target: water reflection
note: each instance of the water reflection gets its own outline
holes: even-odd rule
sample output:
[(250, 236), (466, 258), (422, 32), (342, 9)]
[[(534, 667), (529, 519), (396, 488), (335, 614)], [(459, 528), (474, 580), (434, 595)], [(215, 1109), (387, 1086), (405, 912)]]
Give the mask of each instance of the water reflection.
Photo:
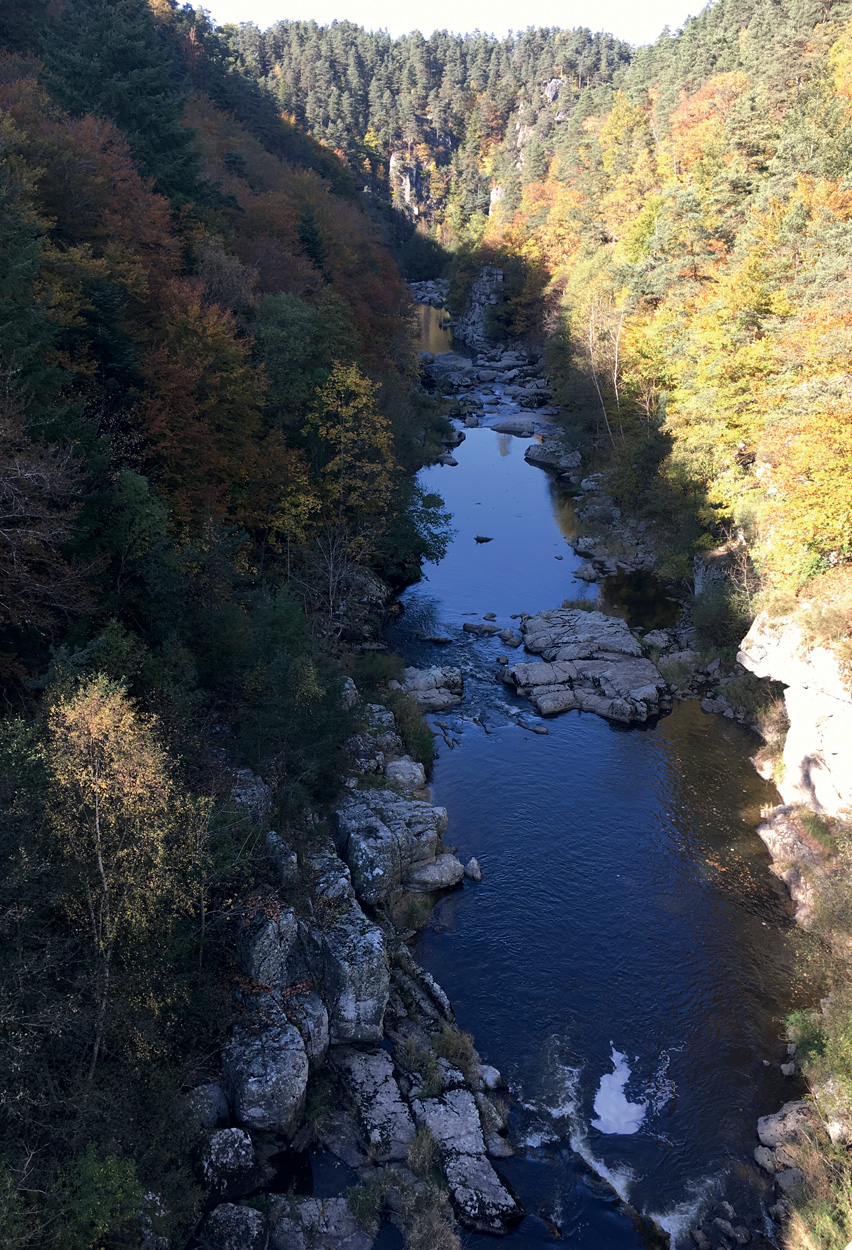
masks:
[[(455, 750), (440, 737), (432, 796), (450, 810), (449, 838), (463, 860), (476, 854), (485, 878), (441, 900), (417, 945), (417, 955), (448, 991), (462, 1027), (473, 1032), (484, 1058), (504, 1071), (517, 1098), (511, 1120), (523, 1154), (499, 1166), (533, 1214), (506, 1241), (507, 1249), (553, 1243), (548, 1221), (578, 1250), (633, 1250), (659, 1242), (647, 1224), (618, 1202), (617, 1194), (682, 1240), (702, 1203), (728, 1192), (744, 1211), (756, 1212), (757, 1170), (736, 1168), (752, 1154), (757, 1117), (798, 1093), (776, 1064), (783, 1053), (782, 1020), (793, 1005), (788, 907), (754, 830), (755, 814), (776, 796), (747, 763), (754, 745), (743, 727), (703, 715), (695, 702), (682, 703), (656, 725), (629, 730), (577, 712), (555, 718), (541, 738), (511, 722), (530, 710), (495, 680), (500, 640), (474, 638), (460, 629), (464, 621), (493, 610), (501, 627), (515, 624), (511, 614), (553, 607), (590, 589), (571, 576), (579, 561), (565, 541), (574, 533), (573, 503), (553, 479), (523, 462), (524, 441), (479, 428), (457, 450), (458, 467), (425, 470), (422, 484), (443, 494), (458, 532), (445, 561), (405, 594), (405, 612), (392, 639), (412, 663), (457, 663), (465, 672), (465, 704), (442, 717)], [(595, 1097), (615, 1049), (626, 1058), (625, 1099), (649, 1108), (637, 1132), (605, 1135), (593, 1126)], [(609, 601), (646, 628), (671, 623), (676, 611), (660, 582), (636, 575), (617, 579)], [(430, 632), (452, 638), (448, 646), (423, 641)], [(490, 735), (469, 720), (474, 713), (489, 720)], [(468, 1246), (493, 1244), (470, 1236)], [(476, 533), (494, 538), (478, 547)]]
[(449, 314), (443, 309), (437, 309), (429, 305), (421, 304), (416, 304), (415, 308), (419, 327), (419, 351), (438, 355), (452, 350), (452, 333), (447, 324), (450, 319)]

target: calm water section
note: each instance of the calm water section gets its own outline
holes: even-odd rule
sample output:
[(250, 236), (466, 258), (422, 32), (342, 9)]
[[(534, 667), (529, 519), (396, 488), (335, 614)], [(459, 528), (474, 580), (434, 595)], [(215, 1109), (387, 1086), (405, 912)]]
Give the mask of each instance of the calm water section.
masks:
[[(476, 428), (455, 453), (459, 467), (425, 469), (422, 484), (441, 493), (455, 517), (456, 536), (445, 560), (404, 596), (405, 612), (392, 640), (413, 664), (458, 663), (465, 671), (467, 695), (461, 707), (439, 717), (453, 749), (441, 744), (432, 779), (433, 800), (450, 811), (449, 841), (481, 861), (485, 879), (443, 898), (414, 952), (451, 995), (460, 1025), (473, 1033), (481, 1054), (503, 1072), (513, 1093), (512, 1131), (522, 1145), (518, 1158), (499, 1164), (531, 1214), (504, 1244), (515, 1247), (553, 1244), (555, 1225), (567, 1245), (587, 1250), (655, 1245), (653, 1233), (629, 1208), (658, 1219), (680, 1245), (700, 1205), (727, 1194), (742, 1211), (758, 1211), (759, 1173), (748, 1166), (758, 1118), (798, 1092), (780, 1073), (784, 1017), (793, 1004), (791, 928), (784, 895), (754, 829), (762, 806), (776, 799), (747, 762), (757, 742), (741, 727), (701, 713), (696, 702), (684, 702), (652, 727), (626, 729), (576, 711), (550, 721), (544, 737), (519, 726), (519, 716), (535, 718), (494, 679), (503, 643), (462, 633), (463, 622), (493, 611), (502, 627), (521, 611), (534, 612), (590, 591), (571, 575), (578, 563), (565, 539), (572, 533), (573, 508), (551, 479), (522, 460), (527, 441)], [(443, 646), (421, 640), (437, 630), (452, 640)], [(601, 1079), (618, 1067), (607, 1098)], [(467, 1245), (494, 1244), (472, 1236)]]

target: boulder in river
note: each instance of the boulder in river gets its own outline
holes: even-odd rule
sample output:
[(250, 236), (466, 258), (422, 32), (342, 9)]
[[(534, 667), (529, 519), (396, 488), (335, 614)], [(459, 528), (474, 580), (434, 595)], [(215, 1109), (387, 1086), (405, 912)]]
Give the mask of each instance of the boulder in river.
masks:
[(535, 432), (535, 424), (533, 420), (529, 418), (518, 417), (505, 420), (491, 427), (495, 432), (513, 435), (519, 437), (531, 437)]
[(581, 454), (576, 451), (566, 451), (560, 441), (552, 439), (547, 439), (540, 443), (534, 443), (527, 447), (524, 454), (527, 462), (533, 465), (556, 472), (568, 472), (576, 469), (580, 466), (582, 459)]
[(642, 657), (641, 646), (622, 619), (574, 609), (559, 609), (528, 617), (522, 624), (527, 651), (544, 656), (544, 662), (522, 663), (510, 666), (503, 671), (502, 680), (531, 701), (541, 715), (546, 716), (576, 709), (593, 712), (605, 718), (626, 723), (643, 722), (669, 707), (666, 683), (653, 663)]
[(435, 712), (444, 710), (461, 702), (464, 694), (464, 686), (461, 671), (457, 668), (435, 666), (427, 669), (407, 668), (403, 671), (402, 678), (404, 688), (415, 700), (420, 708), (426, 712)]

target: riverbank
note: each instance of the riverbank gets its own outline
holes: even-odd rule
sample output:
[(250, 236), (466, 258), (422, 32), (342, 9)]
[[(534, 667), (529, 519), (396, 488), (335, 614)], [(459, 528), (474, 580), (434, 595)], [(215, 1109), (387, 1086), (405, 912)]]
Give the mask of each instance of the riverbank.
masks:
[[(502, 359), (509, 353), (499, 348), (477, 354), (473, 359), (454, 356), (434, 362), (426, 360), (426, 367), (439, 384), (444, 380), (449, 402), (458, 409), (467, 433), (467, 443), (455, 454), (459, 465), (442, 470), (442, 483), (464, 471), (465, 457), (474, 454), (477, 464), (480, 458), (478, 450), (483, 438), (489, 439), (488, 429), (494, 430), (500, 439), (500, 457), (511, 457), (514, 445), (527, 454), (526, 473), (530, 464), (546, 462), (554, 475), (544, 480), (554, 483), (548, 488), (556, 508), (556, 498), (568, 499), (567, 508), (570, 512), (578, 501), (595, 505), (593, 490), (598, 490), (602, 511), (614, 507), (602, 488), (600, 479), (581, 490), (586, 484), (580, 464), (570, 448), (557, 445), (559, 431), (558, 416), (544, 391), (540, 403), (520, 411), (519, 392), (505, 394), (506, 385), (517, 385), (516, 378), (505, 379), (505, 373), (517, 368), (517, 359)], [(505, 544), (512, 543), (514, 535), (501, 524), (499, 528), (483, 523), (480, 529), (472, 531), (474, 537), (492, 540), (481, 550), (487, 562), (496, 559), (498, 549), (503, 550), (504, 570), (513, 570), (507, 577), (508, 586), (513, 589), (511, 604), (518, 610), (510, 612), (510, 595), (500, 593), (498, 580), (490, 578), (477, 591), (478, 577), (471, 582), (468, 570), (467, 581), (468, 594), (464, 594), (464, 578), (452, 568), (455, 561), (451, 558), (449, 568), (436, 571), (435, 581), (422, 596), (415, 589), (407, 599), (406, 614), (415, 633), (406, 635), (414, 641), (413, 652), (420, 668), (435, 669), (430, 682), (430, 698), (447, 687), (442, 684), (441, 672), (456, 665), (456, 657), (465, 655), (455, 630), (442, 621), (440, 628), (420, 626), (420, 605), (436, 592), (441, 596), (442, 613), (446, 613), (445, 590), (461, 589), (464, 601), (472, 607), (474, 598), (480, 598), (480, 612), (471, 612), (472, 619), (458, 620), (457, 624), (476, 650), (491, 653), (492, 680), (501, 668), (506, 675), (515, 666), (512, 651), (524, 638), (524, 609), (534, 614), (541, 607), (558, 605), (562, 597), (551, 597), (548, 605), (511, 586), (511, 577), (517, 571), (526, 584), (526, 572), (522, 563), (516, 565)], [(619, 542), (629, 535), (632, 539), (632, 549), (607, 550), (603, 538), (604, 518), (599, 516), (597, 544), (587, 543), (590, 533), (577, 533), (584, 528), (582, 518), (569, 522), (559, 503), (559, 525), (571, 534), (568, 540), (575, 549), (584, 547), (597, 563), (586, 560), (593, 575), (604, 583), (613, 576), (630, 577), (637, 573), (648, 574), (654, 562), (654, 553), (648, 551), (647, 526), (638, 532), (618, 515), (606, 518), (624, 526)], [(729, 703), (723, 691), (743, 676), (742, 669), (738, 672), (721, 660), (713, 665), (713, 657), (700, 657), (697, 653), (694, 657), (694, 673), (688, 668), (683, 677), (683, 687), (672, 690), (674, 705), (690, 703), (699, 694), (715, 706), (706, 710), (719, 710), (721, 723), (753, 724), (752, 710), (741, 705), (735, 689)], [(498, 728), (504, 714), (531, 738), (547, 741), (548, 730), (552, 741), (556, 725), (562, 718), (537, 721), (522, 713), (516, 720), (516, 702), (513, 694), (508, 704), (487, 712), (490, 725), (491, 743), (504, 732)], [(693, 639), (689, 633), (681, 639), (678, 628), (667, 622), (662, 635), (651, 639), (644, 651), (641, 639), (654, 632), (648, 628), (638, 631), (640, 638), (631, 640), (641, 656), (654, 666), (667, 658), (662, 653), (688, 650)], [(452, 751), (454, 762), (458, 757), (458, 749), (470, 751), (469, 736), (477, 731), (462, 729), (471, 713), (461, 708), (461, 717), (454, 711), (457, 700), (453, 699), (439, 727), (443, 742)], [(576, 576), (581, 564), (572, 557), (568, 581), (576, 587), (574, 594), (589, 599), (596, 587)], [(483, 698), (479, 666), (472, 670), (468, 666), (462, 676), (471, 686), (470, 702), (481, 707)], [(431, 665), (423, 666), (419, 659), (431, 649), (444, 652)], [(771, 1062), (776, 1065), (786, 1056), (782, 1042), (777, 1042), (778, 1054)], [(522, 382), (532, 380), (530, 374), (537, 371), (537, 361), (523, 362), (530, 373)], [(462, 552), (467, 523), (467, 507), (460, 512), (465, 525), (460, 538)], [(641, 567), (629, 564), (642, 546), (647, 550), (639, 551)], [(479, 491), (472, 498), (472, 507), (478, 507)], [(477, 1026), (475, 1035), (491, 1037)], [(585, 618), (591, 621), (596, 614), (584, 611)], [(536, 432), (543, 442), (529, 440)], [(749, 1156), (753, 1148), (753, 1138), (746, 1148)], [(717, 1212), (712, 1218), (724, 1219), (724, 1213)], [(771, 1107), (771, 1101), (763, 1104), (764, 1111)], [(453, 917), (458, 917), (458, 909), (452, 908)], [(618, 560), (629, 567), (619, 569)], [(554, 553), (557, 560), (562, 558), (557, 549)], [(440, 770), (445, 771), (448, 765), (442, 762)], [(592, 607), (592, 603), (584, 602), (584, 608)], [(756, 810), (752, 826), (758, 822)], [(476, 440), (477, 447), (471, 447), (471, 440)], [(515, 690), (511, 680), (507, 689)], [(544, 584), (550, 580), (545, 572)], [(723, 1236), (717, 1227), (716, 1236)]]

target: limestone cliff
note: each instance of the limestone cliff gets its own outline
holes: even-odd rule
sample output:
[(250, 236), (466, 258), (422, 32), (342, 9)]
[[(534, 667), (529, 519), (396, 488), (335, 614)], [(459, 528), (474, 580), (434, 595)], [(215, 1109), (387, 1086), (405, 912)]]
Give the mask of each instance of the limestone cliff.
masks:
[(742, 644), (737, 660), (758, 677), (770, 678), (785, 685), (785, 701), (790, 725), (783, 753), (783, 773), (775, 778), (780, 793), (787, 804), (803, 804), (832, 816), (842, 815), (852, 809), (852, 693), (837, 656), (830, 648), (809, 644), (794, 615), (773, 619), (762, 612), (756, 619)]

